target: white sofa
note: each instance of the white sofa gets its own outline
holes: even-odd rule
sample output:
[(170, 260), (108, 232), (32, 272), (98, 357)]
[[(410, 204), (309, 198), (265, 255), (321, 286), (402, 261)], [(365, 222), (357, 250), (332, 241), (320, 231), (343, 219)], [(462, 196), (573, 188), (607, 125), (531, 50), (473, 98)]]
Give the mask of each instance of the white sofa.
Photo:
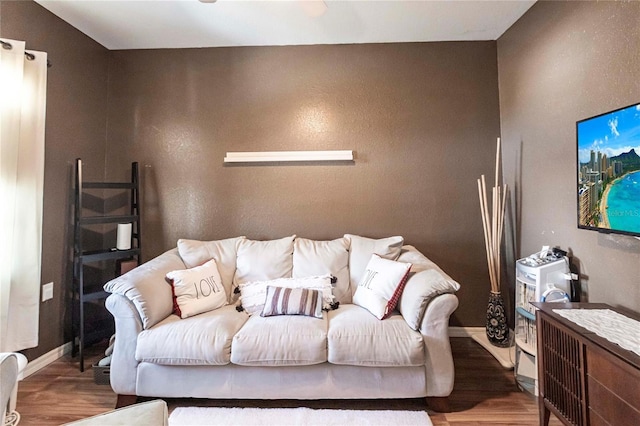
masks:
[[(427, 402), (434, 410), (445, 411), (454, 382), (454, 369), (448, 333), (449, 317), (459, 304), (454, 293), (460, 286), (437, 266), (400, 237), (375, 240), (351, 235), (331, 241), (314, 241), (293, 236), (273, 241), (254, 241), (241, 237), (217, 241), (179, 240), (178, 246), (106, 284), (104, 289), (111, 293), (105, 304), (115, 318), (116, 336), (110, 371), (110, 384), (118, 396), (118, 407), (134, 403), (137, 397), (247, 399), (359, 399), (427, 397)], [(332, 292), (340, 303), (337, 309), (324, 312), (321, 319), (304, 316), (260, 316), (238, 311), (235, 288), (247, 282), (290, 277), (296, 278), (329, 273), (338, 279)], [(173, 313), (172, 287), (164, 280), (167, 272), (194, 267), (214, 258), (230, 304), (208, 312), (183, 319)], [(386, 319), (380, 320), (363, 308), (350, 302), (372, 253), (394, 260), (411, 263), (411, 271), (395, 311)]]

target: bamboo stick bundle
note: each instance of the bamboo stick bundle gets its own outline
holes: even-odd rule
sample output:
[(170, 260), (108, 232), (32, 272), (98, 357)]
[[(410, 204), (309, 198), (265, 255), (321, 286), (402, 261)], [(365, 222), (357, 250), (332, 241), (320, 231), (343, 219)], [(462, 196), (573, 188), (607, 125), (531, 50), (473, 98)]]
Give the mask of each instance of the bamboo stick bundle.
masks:
[(487, 261), (491, 287), (491, 292), (500, 293), (501, 261), (501, 244), (503, 232), (507, 187), (506, 183), (503, 188), (499, 185), (500, 141), (497, 137), (496, 165), (495, 170), (495, 183), (491, 193), (491, 206), (489, 205), (487, 197), (487, 189), (484, 175), (477, 181), (486, 252)]

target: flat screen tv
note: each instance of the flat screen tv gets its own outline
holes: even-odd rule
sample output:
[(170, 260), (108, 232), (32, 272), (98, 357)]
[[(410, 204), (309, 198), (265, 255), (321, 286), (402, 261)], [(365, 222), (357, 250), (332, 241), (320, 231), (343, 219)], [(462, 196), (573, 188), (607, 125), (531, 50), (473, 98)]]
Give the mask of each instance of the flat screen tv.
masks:
[(577, 205), (578, 227), (603, 232), (640, 236), (640, 104), (635, 104), (576, 122), (578, 168), (577, 173)]

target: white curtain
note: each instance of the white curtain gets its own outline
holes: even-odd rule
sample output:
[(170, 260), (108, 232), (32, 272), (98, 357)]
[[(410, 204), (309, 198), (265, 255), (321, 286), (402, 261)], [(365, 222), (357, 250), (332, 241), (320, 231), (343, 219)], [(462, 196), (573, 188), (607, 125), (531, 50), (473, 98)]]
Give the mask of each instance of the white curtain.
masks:
[(46, 97), (47, 55), (43, 52), (25, 51), (25, 42), (5, 39), (1, 39), (0, 54), (0, 352), (13, 351), (38, 346), (38, 334), (41, 263), (45, 113)]

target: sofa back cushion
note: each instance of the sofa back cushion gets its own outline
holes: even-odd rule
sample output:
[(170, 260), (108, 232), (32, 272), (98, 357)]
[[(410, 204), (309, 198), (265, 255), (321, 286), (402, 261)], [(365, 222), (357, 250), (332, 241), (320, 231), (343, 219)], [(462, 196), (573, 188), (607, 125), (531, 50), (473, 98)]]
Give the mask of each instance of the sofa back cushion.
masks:
[(233, 286), (234, 288), (247, 282), (272, 280), (280, 278), (291, 278), (293, 266), (293, 248), (295, 235), (283, 238), (277, 240), (261, 241), (246, 239), (241, 240), (238, 244), (235, 276)]
[(372, 254), (376, 254), (385, 259), (396, 260), (400, 254), (404, 240), (402, 236), (396, 236), (380, 239), (375, 239), (349, 234), (344, 236), (349, 242), (349, 262), (350, 284), (352, 297), (364, 275), (367, 264), (371, 258)]
[(341, 238), (329, 241), (318, 241), (302, 238), (296, 238), (294, 244), (292, 278), (301, 278), (328, 274), (337, 279), (333, 289), (333, 294), (336, 300), (342, 304), (347, 303), (351, 303), (352, 293), (350, 287), (349, 264), (349, 241), (345, 238)]
[(236, 267), (237, 246), (239, 242), (247, 238), (242, 236), (240, 237), (211, 241), (204, 241), (183, 239), (179, 239), (177, 244), (179, 254), (187, 268), (192, 268), (202, 265), (214, 258), (229, 302), (232, 298), (232, 285)]

